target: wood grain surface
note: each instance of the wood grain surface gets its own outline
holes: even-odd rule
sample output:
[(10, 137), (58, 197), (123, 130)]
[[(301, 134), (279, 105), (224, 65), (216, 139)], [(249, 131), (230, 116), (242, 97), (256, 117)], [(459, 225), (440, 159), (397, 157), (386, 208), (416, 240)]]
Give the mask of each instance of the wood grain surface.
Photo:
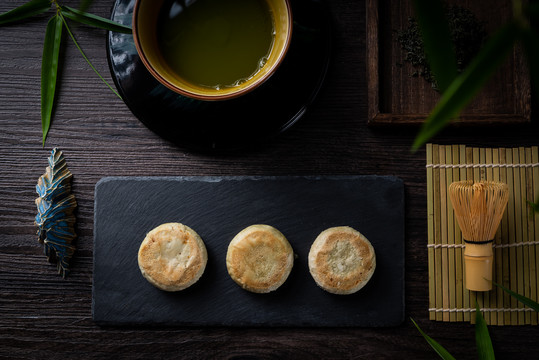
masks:
[[(417, 129), (390, 128), (374, 129), (367, 126), (367, 108), (365, 2), (354, 0), (329, 0), (333, 25), (334, 49), (327, 81), (315, 104), (301, 121), (284, 134), (257, 147), (236, 153), (216, 155), (195, 153), (162, 140), (142, 125), (119, 99), (102, 84), (68, 40), (61, 55), (61, 81), (54, 120), (45, 147), (41, 146), (40, 87), (41, 50), (48, 14), (0, 28), (0, 357), (8, 359), (39, 358), (112, 358), (145, 359), (152, 358), (195, 359), (284, 358), (429, 359), (437, 357), (408, 319), (414, 318), (424, 330), (437, 339), (457, 358), (476, 358), (473, 326), (465, 323), (438, 323), (428, 320), (428, 283), (425, 151), (409, 152)], [(391, 328), (253, 328), (199, 327), (99, 327), (91, 319), (94, 186), (103, 176), (278, 175), (328, 175), (394, 175), (404, 179), (406, 210), (406, 320), (402, 326)], [(57, 275), (54, 266), (47, 263), (35, 233), (35, 183), (44, 170), (52, 147), (61, 149), (74, 176), (73, 189), (78, 201), (77, 248), (70, 277), (64, 281)], [(518, 126), (454, 128), (445, 131), (433, 140), (438, 143), (488, 147), (537, 146), (539, 131), (534, 121)], [(529, 326), (489, 327), (497, 358), (535, 358), (539, 351), (538, 328)], [(99, 71), (110, 81), (105, 48), (105, 32), (83, 26), (72, 26), (80, 44)], [(113, 0), (96, 0), (90, 9), (95, 14), (109, 16)], [(23, 0), (5, 0), (0, 3), (0, 13), (21, 4)], [(76, 1), (66, 3), (76, 7)]]

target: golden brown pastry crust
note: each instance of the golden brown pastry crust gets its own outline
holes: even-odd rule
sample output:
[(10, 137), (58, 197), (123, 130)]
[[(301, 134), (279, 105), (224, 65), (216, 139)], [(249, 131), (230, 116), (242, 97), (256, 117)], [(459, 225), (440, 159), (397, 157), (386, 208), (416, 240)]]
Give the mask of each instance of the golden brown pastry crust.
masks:
[(189, 227), (179, 223), (166, 223), (155, 228), (148, 233), (140, 246), (138, 254), (138, 264), (143, 276), (156, 287), (168, 291), (177, 291), (185, 289), (195, 283), (204, 272), (207, 261), (207, 252), (204, 243), (198, 234)]
[(371, 244), (361, 233), (350, 227), (345, 226), (328, 228), (320, 234), (313, 243), (310, 250), (308, 258), (309, 268), (311, 274), (318, 285), (323, 289), (331, 293), (338, 294), (351, 294), (359, 290), (366, 285), (372, 276), (376, 267), (376, 258), (374, 250)]
[(267, 293), (277, 289), (285, 282), (290, 273), (293, 266), (294, 253), (291, 246), (283, 234), (272, 226), (259, 224), (250, 226), (238, 233), (229, 244), (226, 259), (227, 269), (232, 279), (243, 288), (249, 291), (257, 293)]

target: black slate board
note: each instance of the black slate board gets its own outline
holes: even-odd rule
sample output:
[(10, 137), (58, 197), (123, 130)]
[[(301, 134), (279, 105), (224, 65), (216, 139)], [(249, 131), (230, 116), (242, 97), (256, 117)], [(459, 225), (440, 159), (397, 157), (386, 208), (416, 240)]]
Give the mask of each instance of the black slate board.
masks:
[[(400, 179), (393, 177), (369, 176), (341, 176), (337, 177), (116, 177), (104, 178), (97, 183), (95, 193), (94, 257), (92, 312), (94, 321), (103, 324), (149, 324), (247, 326), (396, 326), (404, 320), (404, 186)], [(209, 261), (200, 281), (182, 292), (170, 293), (155, 288), (142, 277), (137, 265), (137, 252), (146, 232), (165, 222), (181, 222), (193, 228), (205, 240)], [(242, 229), (257, 222), (276, 226), (287, 237), (297, 255), (294, 267), (287, 281), (277, 291), (267, 294), (253, 294), (242, 289), (228, 276), (225, 260), (228, 243)], [(377, 258), (377, 268), (369, 283), (357, 293), (343, 296), (328, 293), (317, 287), (308, 270), (308, 252), (316, 236), (327, 227), (348, 225), (363, 233), (373, 243)]]

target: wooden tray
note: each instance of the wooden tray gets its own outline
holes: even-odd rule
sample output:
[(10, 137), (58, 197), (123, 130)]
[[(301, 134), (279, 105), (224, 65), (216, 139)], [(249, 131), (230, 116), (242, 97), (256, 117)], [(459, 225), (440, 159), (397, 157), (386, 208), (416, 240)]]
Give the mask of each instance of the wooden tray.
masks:
[[(367, 53), (368, 113), (368, 121), (370, 125), (395, 124), (418, 124), (423, 122), (438, 101), (439, 95), (423, 77), (409, 77), (413, 71), (411, 65), (403, 61), (404, 55), (396, 38), (396, 32), (407, 27), (409, 17), (413, 17), (412, 2), (407, 0), (392, 1), (388, 0), (366, 0), (367, 24)], [(531, 89), (528, 69), (521, 49), (516, 47), (500, 70), (496, 72), (483, 90), (462, 113), (461, 118), (452, 123), (475, 125), (486, 124), (512, 124), (529, 122), (531, 109)], [(471, 10), (484, 24), (489, 35), (512, 16), (512, 2), (499, 0), (454, 1), (447, 2), (461, 5)], [(405, 66), (396, 66), (402, 62)]]
[[(402, 181), (394, 177), (355, 176), (351, 177), (271, 177), (105, 178), (96, 185), (95, 204), (94, 257), (92, 311), (94, 320), (101, 324), (143, 324), (251, 326), (392, 326), (400, 324), (404, 318), (404, 190)], [(164, 222), (181, 222), (195, 229), (205, 241), (209, 259), (205, 272), (199, 282), (184, 291), (172, 293), (159, 290), (143, 279), (137, 264), (137, 251), (146, 233)], [(297, 258), (289, 278), (278, 290), (268, 294), (253, 294), (242, 289), (228, 276), (225, 260), (228, 244), (235, 234), (245, 227), (257, 223), (270, 224), (282, 231), (291, 243)], [(327, 227), (349, 225), (362, 232), (373, 243), (377, 258), (377, 268), (369, 283), (355, 294), (343, 296), (330, 294), (317, 287), (308, 270), (307, 257), (311, 244), (319, 233)]]

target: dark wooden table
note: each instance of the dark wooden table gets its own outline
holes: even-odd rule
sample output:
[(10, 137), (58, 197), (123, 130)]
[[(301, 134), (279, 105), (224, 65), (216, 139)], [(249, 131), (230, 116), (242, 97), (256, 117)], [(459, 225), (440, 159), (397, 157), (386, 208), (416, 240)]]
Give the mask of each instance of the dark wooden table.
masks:
[[(474, 326), (466, 323), (437, 323), (428, 320), (428, 300), (425, 150), (411, 153), (409, 149), (417, 128), (367, 128), (367, 89), (365, 77), (365, 2), (355, 0), (330, 0), (330, 6), (334, 32), (333, 55), (326, 83), (314, 106), (292, 129), (255, 149), (227, 155), (209, 155), (183, 149), (158, 137), (138, 121), (124, 104), (103, 85), (69, 41), (62, 52), (62, 70), (55, 117), (45, 148), (41, 143), (40, 106), (40, 73), (42, 45), (48, 14), (0, 28), (0, 356), (4, 358), (299, 358), (430, 358), (437, 357), (412, 324), (410, 316), (458, 358), (475, 358)], [(160, 175), (317, 175), (321, 174), (353, 175), (360, 174), (394, 175), (404, 179), (406, 196), (406, 316), (403, 325), (393, 328), (266, 328), (99, 327), (91, 319), (94, 186), (103, 176)], [(74, 176), (73, 189), (78, 201), (77, 250), (70, 276), (65, 281), (57, 275), (54, 266), (47, 263), (35, 234), (35, 183), (44, 170), (49, 152), (54, 146), (63, 150)], [(537, 125), (481, 128), (455, 128), (446, 130), (432, 141), (443, 144), (461, 143), (478, 146), (518, 146), (537, 145)], [(539, 350), (538, 328), (530, 326), (491, 327), (490, 332), (498, 358), (536, 358)], [(74, 29), (79, 43), (100, 72), (109, 80), (104, 31), (81, 26)], [(96, 0), (90, 9), (94, 13), (108, 18), (113, 0)], [(24, 1), (5, 0), (0, 3), (0, 12), (7, 11)]]

